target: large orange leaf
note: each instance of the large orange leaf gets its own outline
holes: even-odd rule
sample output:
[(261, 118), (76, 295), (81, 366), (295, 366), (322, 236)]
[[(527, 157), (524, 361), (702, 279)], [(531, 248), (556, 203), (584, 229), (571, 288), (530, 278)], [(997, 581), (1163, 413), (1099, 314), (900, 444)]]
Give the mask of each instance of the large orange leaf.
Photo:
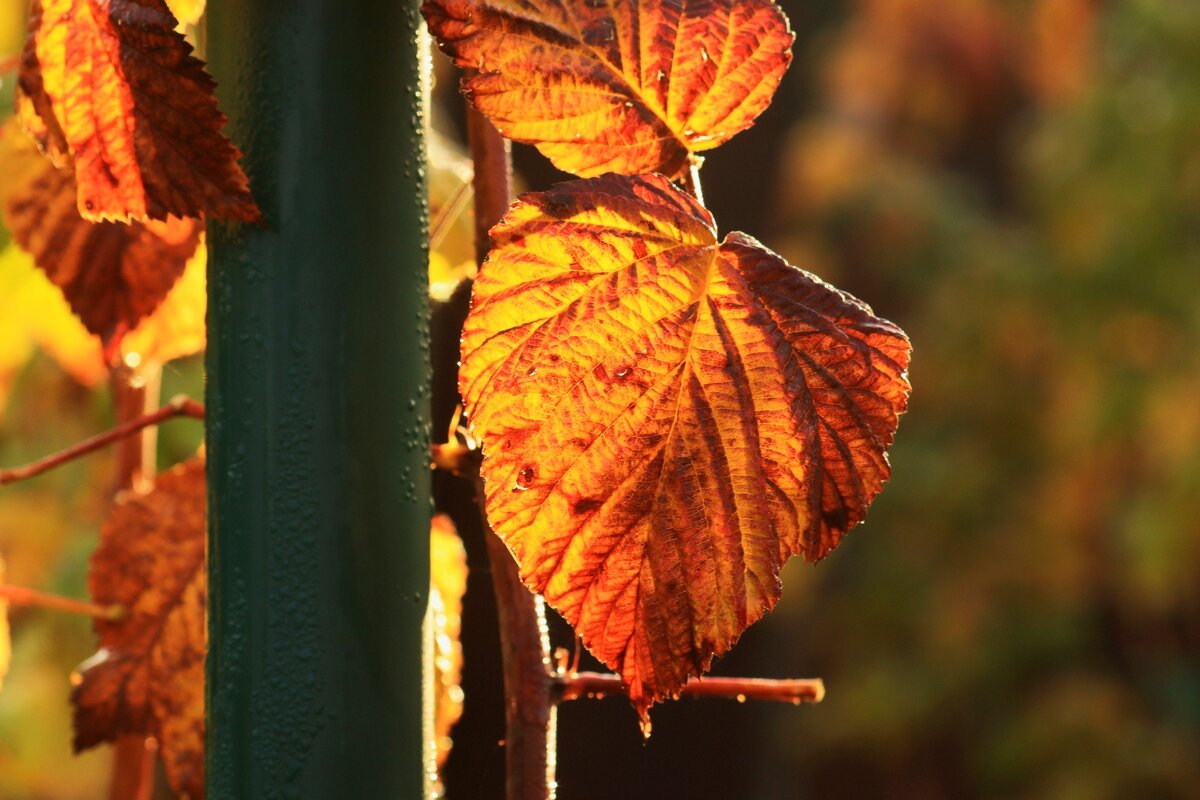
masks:
[(718, 244), (710, 214), (660, 175), (579, 180), (522, 198), (492, 231), (495, 247), (481, 271), (462, 341), (461, 389), (473, 425), (484, 441), (487, 517), (519, 562), (522, 579), (568, 619), (594, 654), (620, 672), (639, 711), (680, 689), (689, 676), (701, 673), (779, 598), (781, 564), (795, 553), (814, 561), (826, 555), (849, 527), (859, 522), (890, 472), (885, 453), (907, 401), (909, 344), (900, 328), (874, 316), (867, 305), (788, 264), (747, 235), (733, 232)]
[(768, 105), (791, 59), (790, 48), (794, 38), (780, 9), (770, 0), (425, 0), (423, 11), (443, 49), (461, 66), (480, 71), (464, 83), (464, 92), (506, 137), (535, 145), (561, 169), (586, 177), (613, 171), (624, 174), (657, 171), (676, 176), (687, 164), (689, 153), (714, 148), (749, 126)]
[(260, 215), (249, 193), (247, 180), (237, 163), (238, 152), (220, 132), (225, 122), (213, 95), (214, 84), (176, 26), (176, 20), (163, 0), (33, 0), (20, 83), (25, 99), (20, 102), (23, 120), (57, 154), (66, 149), (73, 160), (81, 214), (90, 219), (165, 219), (167, 215), (223, 217), (251, 222)]
[(170, 783), (177, 793), (196, 799), (204, 798), (204, 680), (206, 577), (205, 566), (205, 486), (203, 457), (197, 457), (159, 476), (148, 494), (126, 493), (120, 496), (102, 531), (100, 544), (92, 558), (88, 587), (96, 603), (121, 605), (129, 612), (121, 621), (96, 621), (101, 650), (81, 667), (71, 699), (75, 707), (75, 747), (79, 751), (128, 732), (156, 736)]
[(174, 218), (140, 223), (89, 222), (80, 216), (76, 207), (76, 184), (70, 169), (54, 167), (20, 132), (8, 125), (3, 133), (3, 152), (6, 171), (2, 181), (4, 219), (15, 241), (34, 257), (35, 262), (62, 291), (71, 307), (89, 331), (101, 337), (106, 347), (116, 346), (122, 336), (157, 308), (177, 281), (197, 246), (201, 227), (195, 220)]

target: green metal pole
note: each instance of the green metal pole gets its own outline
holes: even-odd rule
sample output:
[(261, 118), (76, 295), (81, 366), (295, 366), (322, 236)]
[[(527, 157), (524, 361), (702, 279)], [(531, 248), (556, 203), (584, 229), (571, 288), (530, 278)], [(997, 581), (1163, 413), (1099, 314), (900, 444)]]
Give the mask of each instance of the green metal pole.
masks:
[(425, 182), (419, 17), (416, 0), (209, 0), (206, 41), (219, 97), (266, 221), (262, 226), (210, 224), (207, 432), (210, 506), (208, 714), (208, 795), (221, 800), (260, 798), (418, 798), (424, 794), (422, 627), (429, 583), (429, 373)]

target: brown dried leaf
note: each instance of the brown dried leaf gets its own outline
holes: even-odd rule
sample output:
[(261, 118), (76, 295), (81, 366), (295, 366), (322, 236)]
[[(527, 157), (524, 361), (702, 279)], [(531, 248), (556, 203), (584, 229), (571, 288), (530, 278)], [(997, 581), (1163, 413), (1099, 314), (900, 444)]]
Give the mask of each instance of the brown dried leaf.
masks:
[(3, 157), (5, 168), (2, 188), (4, 219), (15, 241), (34, 257), (35, 262), (62, 291), (71, 307), (87, 329), (101, 338), (106, 349), (113, 350), (123, 336), (157, 308), (177, 281), (197, 246), (202, 226), (195, 221), (175, 218), (141, 223), (88, 222), (77, 212), (75, 182), (70, 169), (60, 169), (39, 154), (28, 139), (10, 125), (3, 132)]
[(426, 0), (422, 9), (442, 48), (462, 67), (480, 72), (464, 82), (463, 92), (509, 139), (534, 144), (559, 168), (585, 177), (610, 172), (629, 174), (657, 171), (674, 176), (686, 168), (689, 154), (716, 147), (748, 127), (768, 105), (790, 61), (793, 35), (781, 10), (770, 0), (488, 0)]
[(177, 793), (197, 800), (204, 797), (204, 686), (206, 582), (205, 561), (205, 482), (203, 457), (197, 457), (159, 476), (149, 494), (125, 493), (120, 496), (101, 533), (101, 542), (92, 558), (88, 589), (96, 603), (121, 605), (128, 609), (127, 617), (114, 622), (97, 620), (100, 650), (79, 668), (71, 698), (75, 711), (75, 749), (82, 750), (124, 734), (143, 734), (157, 737), (170, 784)]
[(719, 243), (709, 213), (660, 175), (579, 180), (523, 197), (491, 232), (495, 246), (480, 273), (462, 340), (461, 390), (473, 426), (484, 440), (487, 518), (515, 556), (524, 581), (570, 621), (594, 655), (620, 672), (639, 711), (682, 688), (780, 598), (780, 567), (793, 554), (819, 560), (861, 519), (890, 472), (885, 454), (908, 399), (909, 342), (902, 331), (863, 303), (790, 265), (745, 234), (732, 233)]
[(21, 73), (22, 119), (53, 155), (70, 154), (74, 166), (80, 213), (91, 220), (165, 219), (170, 215), (195, 217), (212, 216), (251, 222), (260, 218), (238, 161), (239, 153), (220, 132), (226, 120), (216, 107), (213, 82), (181, 33), (176, 30), (176, 20), (163, 0), (33, 0)]

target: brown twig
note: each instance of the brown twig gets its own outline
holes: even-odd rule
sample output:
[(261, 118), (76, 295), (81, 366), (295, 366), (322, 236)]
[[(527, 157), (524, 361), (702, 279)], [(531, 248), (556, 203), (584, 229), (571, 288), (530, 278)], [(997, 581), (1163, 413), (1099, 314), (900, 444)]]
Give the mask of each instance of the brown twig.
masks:
[(126, 615), (127, 609), (119, 604), (109, 605), (102, 605), (91, 602), (43, 592), (25, 587), (0, 584), (0, 599), (5, 599), (10, 605), (36, 607), (51, 610), (82, 615), (111, 621), (120, 619)]
[[(778, 680), (730, 677), (691, 678), (681, 691), (679, 696), (696, 697), (718, 697), (736, 699), (740, 702), (748, 700), (783, 702), (798, 704), (803, 702), (818, 703), (824, 698), (825, 690), (822, 679), (798, 679)], [(556, 679), (559, 703), (584, 697), (600, 697), (608, 695), (626, 695), (626, 688), (618, 675), (604, 673), (581, 672), (562, 675)]]
[(6, 74), (17, 70), (20, 66), (22, 55), (19, 53), (0, 57), (0, 74)]
[(37, 476), (134, 434), (149, 426), (155, 425), (176, 417), (204, 418), (204, 405), (189, 398), (181, 396), (173, 399), (155, 411), (115, 427), (108, 431), (89, 438), (63, 450), (28, 464), (0, 471), (0, 486), (31, 478)]

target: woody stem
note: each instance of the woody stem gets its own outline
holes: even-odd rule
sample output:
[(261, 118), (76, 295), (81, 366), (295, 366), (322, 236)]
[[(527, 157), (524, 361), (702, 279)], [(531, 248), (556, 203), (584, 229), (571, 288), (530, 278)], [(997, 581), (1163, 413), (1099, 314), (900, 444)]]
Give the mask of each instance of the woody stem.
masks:
[(103, 605), (39, 591), (25, 587), (0, 584), (0, 598), (15, 606), (28, 606), (110, 620), (120, 619), (126, 613), (126, 609), (119, 605)]
[(35, 477), (85, 455), (89, 454), (135, 434), (146, 428), (176, 417), (204, 418), (204, 405), (180, 395), (155, 411), (121, 424), (108, 431), (89, 438), (58, 452), (28, 464), (0, 471), (0, 486)]
[[(825, 691), (822, 679), (799, 679), (777, 680), (731, 677), (691, 678), (680, 692), (680, 696), (697, 697), (720, 697), (733, 699), (784, 702), (798, 704), (802, 702), (817, 703), (823, 699)], [(627, 695), (627, 690), (619, 676), (612, 674), (582, 672), (559, 676), (557, 680), (559, 702), (588, 697), (600, 697), (608, 695)]]

